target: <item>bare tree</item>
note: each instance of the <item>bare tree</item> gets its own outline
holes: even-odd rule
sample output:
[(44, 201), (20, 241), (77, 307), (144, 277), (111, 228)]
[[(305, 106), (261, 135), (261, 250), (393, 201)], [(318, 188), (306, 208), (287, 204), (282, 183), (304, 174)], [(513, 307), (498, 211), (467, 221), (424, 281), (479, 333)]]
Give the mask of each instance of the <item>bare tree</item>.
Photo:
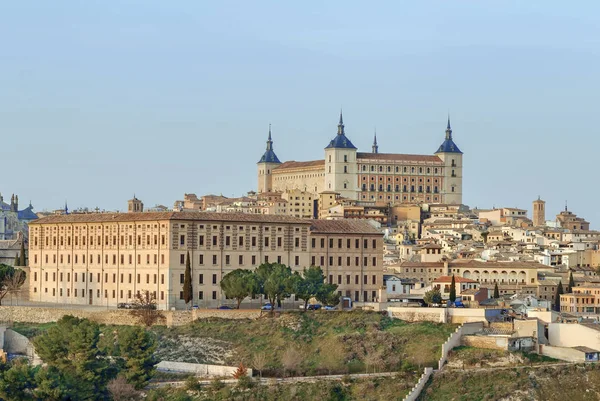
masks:
[(346, 352), (343, 343), (344, 342), (332, 340), (334, 341), (328, 341), (322, 345), (320, 352), (321, 360), (321, 366), (326, 369), (331, 376), (332, 371), (338, 370), (342, 368)]
[(284, 368), (283, 374), (284, 378), (286, 375), (286, 371), (294, 371), (298, 366), (302, 360), (302, 356), (297, 349), (293, 347), (289, 347), (284, 353), (281, 358), (281, 362)]
[(156, 296), (148, 291), (145, 292), (136, 294), (133, 304), (133, 308), (130, 313), (134, 316), (147, 327), (149, 327), (163, 321), (165, 318), (161, 311), (157, 311)]
[(111, 396), (114, 401), (120, 401), (141, 400), (141, 393), (135, 389), (133, 385), (127, 382), (125, 378), (120, 376), (108, 382), (107, 388)]
[(366, 373), (369, 373), (369, 366), (373, 367), (373, 373), (377, 373), (377, 368), (382, 366), (383, 362), (382, 356), (380, 352), (369, 352), (365, 357)]
[(252, 365), (255, 369), (259, 371), (259, 377), (262, 378), (262, 372), (265, 367), (267, 362), (265, 353), (264, 352), (260, 352), (253, 355), (252, 360)]
[(26, 273), (21, 269), (16, 269), (12, 266), (0, 264), (0, 306), (3, 298), (9, 293), (19, 291), (20, 287), (24, 284), (26, 277)]

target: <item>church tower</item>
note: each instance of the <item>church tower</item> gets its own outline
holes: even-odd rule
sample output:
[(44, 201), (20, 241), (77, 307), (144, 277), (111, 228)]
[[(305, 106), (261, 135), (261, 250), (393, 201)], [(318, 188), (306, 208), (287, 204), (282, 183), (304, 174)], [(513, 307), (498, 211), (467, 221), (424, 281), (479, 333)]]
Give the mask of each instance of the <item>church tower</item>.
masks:
[(281, 163), (277, 157), (273, 150), (273, 144), (271, 132), (271, 124), (269, 124), (269, 128), (267, 144), (265, 152), (257, 164), (258, 168), (258, 193), (269, 192), (273, 190), (272, 177), (272, 170), (280, 165)]
[(445, 135), (445, 140), (435, 153), (444, 163), (441, 203), (452, 204), (462, 204), (462, 184), (463, 154), (454, 142), (452, 136), (452, 132), (449, 115)]
[(358, 199), (358, 190), (357, 153), (357, 149), (345, 135), (345, 128), (341, 110), (336, 137), (331, 141), (325, 149), (325, 190), (337, 192), (343, 197), (355, 200)]
[[(128, 213), (139, 213), (143, 212), (143, 202), (140, 200), (134, 195), (133, 198), (128, 201)], [(65, 202), (65, 214), (69, 214), (67, 212), (67, 207)]]
[(532, 220), (534, 227), (541, 227), (545, 225), (545, 202), (539, 196), (538, 199), (533, 201), (533, 205)]

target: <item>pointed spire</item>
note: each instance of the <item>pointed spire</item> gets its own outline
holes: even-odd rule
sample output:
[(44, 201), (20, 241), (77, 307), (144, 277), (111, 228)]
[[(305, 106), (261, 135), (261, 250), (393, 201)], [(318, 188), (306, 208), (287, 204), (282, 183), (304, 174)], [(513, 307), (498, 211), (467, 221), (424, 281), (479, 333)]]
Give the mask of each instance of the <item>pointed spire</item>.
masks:
[(68, 210), (67, 201), (65, 200), (64, 214), (65, 213), (67, 215), (69, 214)]
[(448, 113), (448, 119), (446, 131), (446, 139), (452, 140), (452, 130), (451, 128), (450, 117)]
[(568, 205), (566, 199), (565, 201), (565, 212), (569, 211), (568, 210)]
[(338, 126), (338, 130), (337, 134), (340, 135), (344, 135), (344, 129), (343, 116), (342, 109), (340, 109), (340, 116)]
[(273, 149), (273, 144), (271, 130), (271, 124), (269, 124), (269, 126), (268, 137), (266, 150), (268, 151)]
[(376, 130), (375, 128), (374, 135), (374, 141), (372, 147), (372, 153), (378, 153), (378, 146), (377, 141)]

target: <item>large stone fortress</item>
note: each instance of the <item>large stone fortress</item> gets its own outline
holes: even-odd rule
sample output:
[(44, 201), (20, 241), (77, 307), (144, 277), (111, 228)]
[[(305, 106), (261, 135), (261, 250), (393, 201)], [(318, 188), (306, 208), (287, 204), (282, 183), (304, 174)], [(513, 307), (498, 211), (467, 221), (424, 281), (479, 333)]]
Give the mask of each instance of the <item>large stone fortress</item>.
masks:
[(454, 142), (449, 118), (443, 143), (433, 155), (418, 155), (387, 153), (380, 153), (375, 135), (372, 152), (359, 152), (346, 135), (341, 112), (337, 134), (325, 148), (325, 159), (301, 162), (294, 161), (280, 162), (273, 149), (273, 144), (270, 127), (266, 151), (258, 163), (258, 192), (283, 192), (296, 189), (317, 194), (329, 191), (339, 193), (342, 197), (359, 201), (374, 201), (392, 203), (429, 203), (462, 204), (462, 186), (463, 154)]

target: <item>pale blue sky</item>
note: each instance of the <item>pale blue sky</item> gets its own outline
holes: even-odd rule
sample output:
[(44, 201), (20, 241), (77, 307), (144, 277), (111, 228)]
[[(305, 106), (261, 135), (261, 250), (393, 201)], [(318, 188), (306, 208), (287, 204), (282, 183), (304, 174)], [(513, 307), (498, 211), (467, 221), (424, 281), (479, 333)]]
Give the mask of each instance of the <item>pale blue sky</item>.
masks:
[(281, 160), (309, 160), (323, 157), (323, 149), (335, 134), (339, 108), (343, 105), (347, 136), (362, 150), (369, 150), (376, 125), (381, 152), (430, 154), (442, 143), (447, 111), (451, 113), (455, 141), (464, 153), (464, 203), (477, 207), (506, 206), (527, 208), (539, 194), (547, 201), (548, 214), (556, 214), (568, 198), (570, 209), (597, 224), (600, 220), (596, 163), (599, 140), (600, 3), (594, 2), (535, 1), (304, 2), (220, 1), (69, 1), (35, 2), (19, 0), (0, 4), (0, 128), (4, 170), (0, 186), (5, 199), (18, 192), (22, 204), (31, 199), (37, 210), (60, 207), (67, 198), (71, 208), (84, 206), (123, 210), (133, 192), (149, 206), (159, 203), (170, 206), (185, 193), (239, 195), (256, 188), (256, 163), (264, 151), (268, 123), (273, 123), (274, 149)]

